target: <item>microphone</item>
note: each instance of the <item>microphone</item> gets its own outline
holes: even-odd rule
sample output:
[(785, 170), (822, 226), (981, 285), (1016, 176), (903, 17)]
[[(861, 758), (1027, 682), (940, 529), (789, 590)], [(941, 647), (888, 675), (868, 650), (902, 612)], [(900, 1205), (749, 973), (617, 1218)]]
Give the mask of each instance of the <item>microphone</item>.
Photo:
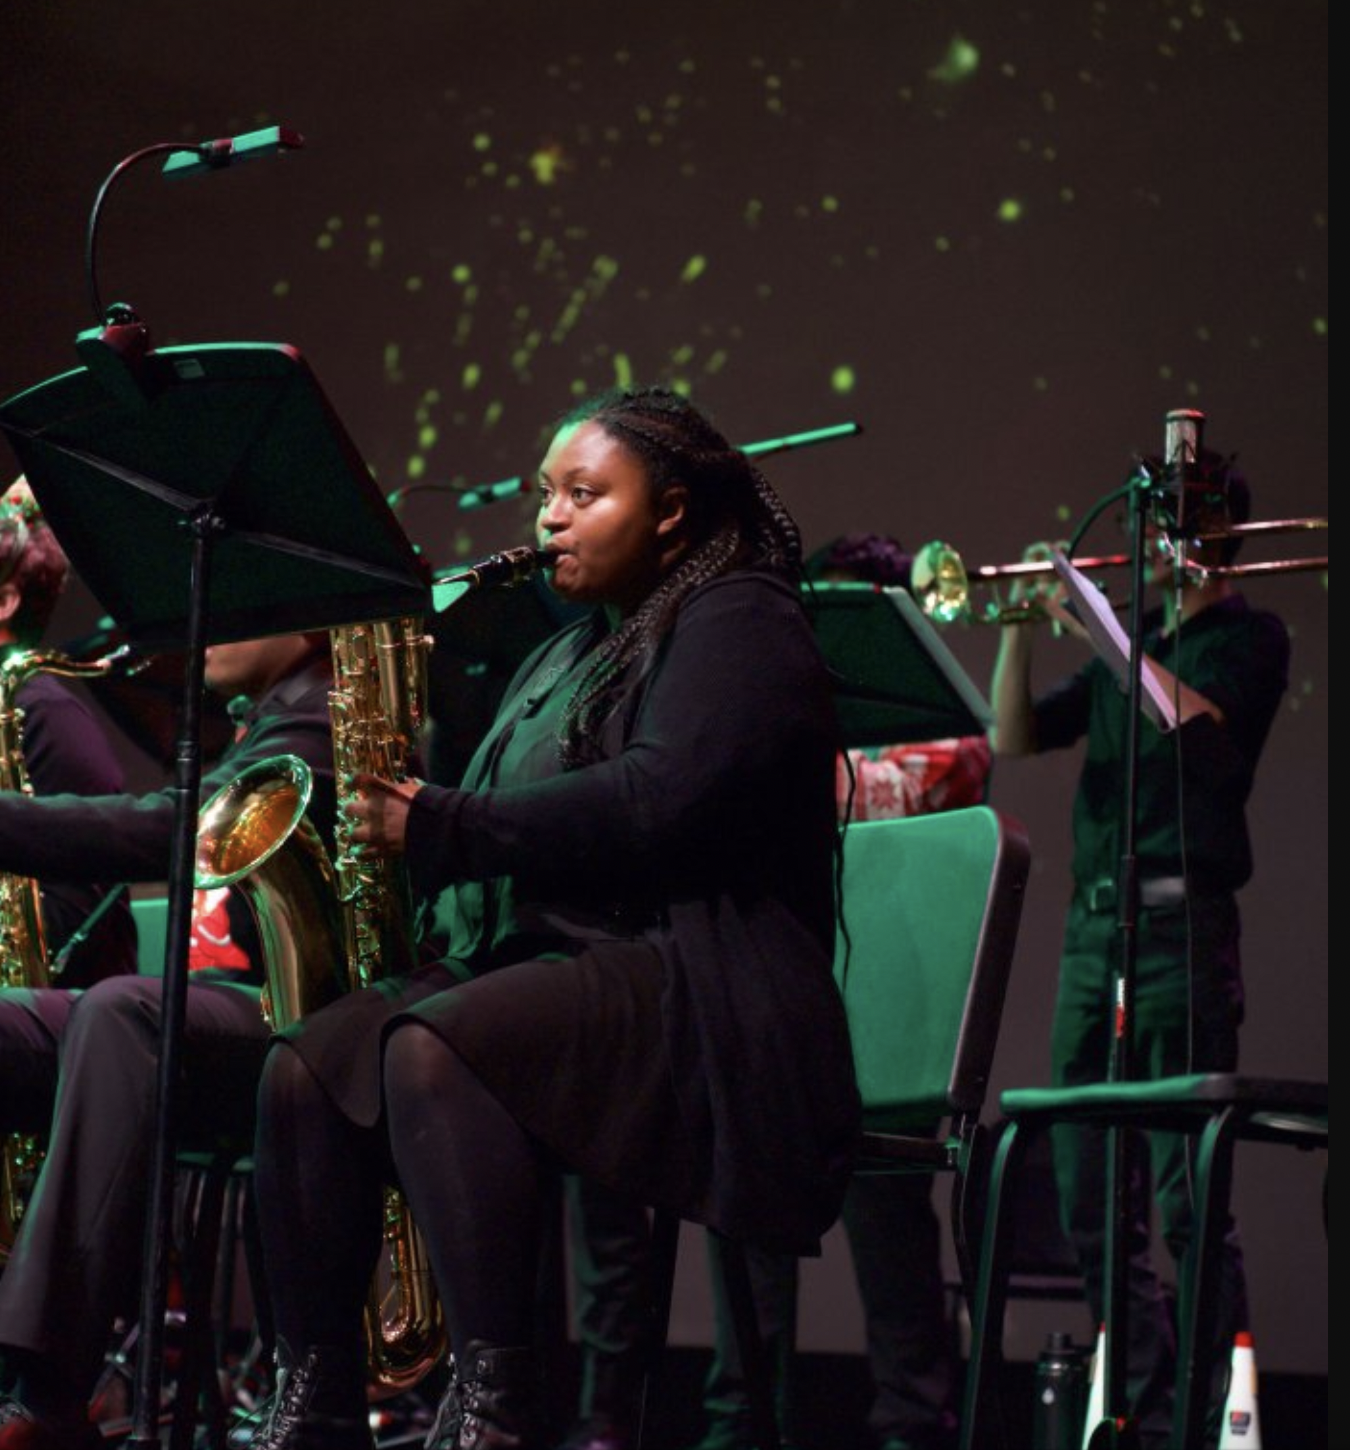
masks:
[(472, 510), (503, 500), (528, 494), (533, 484), (528, 477), (514, 476), (499, 481), (470, 488), (459, 495), (458, 506), (460, 510)]
[(1200, 465), (1205, 417), (1202, 412), (1191, 409), (1174, 409), (1165, 415), (1164, 468), (1164, 485), (1171, 499), (1171, 514), (1178, 529), (1184, 531), (1191, 508), (1192, 496), (1202, 487)]
[(305, 141), (299, 133), (289, 128), (274, 126), (236, 136), (210, 140), (172, 152), (162, 166), (162, 176), (181, 177), (225, 169), (235, 163), (302, 147)]

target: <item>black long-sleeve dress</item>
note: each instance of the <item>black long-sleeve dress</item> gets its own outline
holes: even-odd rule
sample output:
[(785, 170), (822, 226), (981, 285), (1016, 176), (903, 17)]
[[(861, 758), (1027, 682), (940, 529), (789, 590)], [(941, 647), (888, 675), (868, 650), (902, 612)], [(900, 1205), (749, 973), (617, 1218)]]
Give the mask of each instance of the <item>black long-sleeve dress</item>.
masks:
[(289, 1035), (344, 1112), (369, 1125), (379, 1116), (379, 1045), (387, 1020), (410, 1011), (433, 1025), (561, 1164), (721, 1230), (807, 1254), (838, 1214), (860, 1118), (845, 1016), (833, 981), (836, 727), (829, 677), (795, 590), (770, 574), (743, 572), (717, 579), (692, 593), (658, 653), (635, 669), (603, 732), (599, 762), (564, 773), (556, 756), (556, 722), (604, 628), (602, 615), (567, 629), (525, 663), (459, 789), (425, 786), (413, 800), (406, 853), (415, 887), (437, 903), (451, 939), (445, 960), (313, 1012)]

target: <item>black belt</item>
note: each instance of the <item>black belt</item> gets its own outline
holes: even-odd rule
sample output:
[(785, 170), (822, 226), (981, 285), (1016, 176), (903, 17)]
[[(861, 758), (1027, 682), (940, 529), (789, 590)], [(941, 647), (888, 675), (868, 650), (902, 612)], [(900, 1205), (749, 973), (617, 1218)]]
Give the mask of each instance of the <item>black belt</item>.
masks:
[[(1142, 878), (1138, 883), (1139, 907), (1146, 909), (1164, 909), (1180, 907), (1185, 902), (1187, 895), (1186, 879), (1181, 876)], [(1088, 910), (1095, 913), (1103, 913), (1116, 910), (1119, 899), (1118, 885), (1113, 878), (1102, 878), (1080, 888)]]

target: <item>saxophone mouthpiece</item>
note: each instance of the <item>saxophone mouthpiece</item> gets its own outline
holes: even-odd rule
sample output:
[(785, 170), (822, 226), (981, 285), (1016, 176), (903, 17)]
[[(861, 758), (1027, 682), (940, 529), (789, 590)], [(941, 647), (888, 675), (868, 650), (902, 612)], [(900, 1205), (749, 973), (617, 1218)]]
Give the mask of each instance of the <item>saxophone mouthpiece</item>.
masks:
[(487, 587), (515, 587), (529, 580), (542, 569), (549, 567), (555, 556), (554, 551), (530, 546), (518, 546), (494, 553), (456, 572), (433, 579), (433, 604), (437, 613), (447, 608), (469, 591)]

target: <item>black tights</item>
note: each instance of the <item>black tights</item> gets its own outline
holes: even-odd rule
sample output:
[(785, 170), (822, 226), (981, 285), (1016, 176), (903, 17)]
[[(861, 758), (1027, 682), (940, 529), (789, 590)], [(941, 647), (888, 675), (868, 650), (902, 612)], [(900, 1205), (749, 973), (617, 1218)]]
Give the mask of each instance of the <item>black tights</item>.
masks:
[(256, 1192), (277, 1331), (297, 1353), (314, 1344), (359, 1351), (361, 1314), (378, 1261), (384, 1184), (397, 1177), (424, 1238), (446, 1313), (452, 1344), (461, 1353), (472, 1339), (503, 1347), (530, 1344), (533, 1334), (539, 1243), (550, 1175), (539, 1149), (457, 1054), (426, 1026), (406, 1021), (390, 1034), (385, 1050), (384, 1081), (388, 1126), (358, 1127), (339, 1111), (297, 1052), (281, 1044), (269, 1054), (260, 1094)]

